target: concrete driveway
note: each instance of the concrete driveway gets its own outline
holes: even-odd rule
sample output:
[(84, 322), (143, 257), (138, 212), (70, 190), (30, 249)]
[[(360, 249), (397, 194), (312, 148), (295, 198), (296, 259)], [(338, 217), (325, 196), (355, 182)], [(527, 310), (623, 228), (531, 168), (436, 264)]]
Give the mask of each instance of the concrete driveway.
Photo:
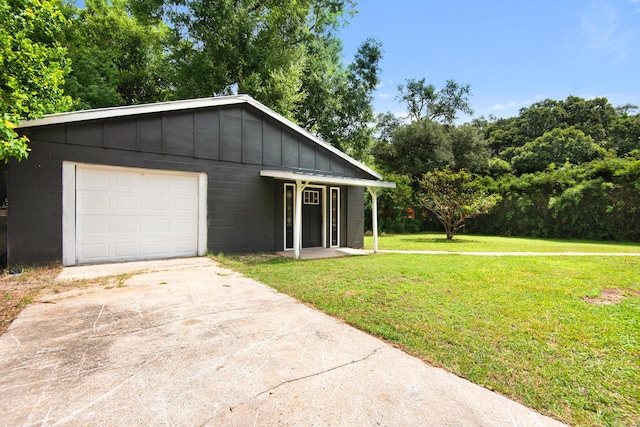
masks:
[(101, 269), (118, 273), (120, 268), (154, 268), (129, 278), (124, 287), (61, 295), (51, 302), (29, 306), (0, 339), (0, 425), (85, 425), (344, 426), (552, 426), (561, 424), (512, 401), (437, 368), (433, 368), (379, 340), (312, 309), (257, 282), (220, 267), (206, 257), (167, 262), (117, 265), (106, 267), (73, 267), (62, 272), (69, 277)]

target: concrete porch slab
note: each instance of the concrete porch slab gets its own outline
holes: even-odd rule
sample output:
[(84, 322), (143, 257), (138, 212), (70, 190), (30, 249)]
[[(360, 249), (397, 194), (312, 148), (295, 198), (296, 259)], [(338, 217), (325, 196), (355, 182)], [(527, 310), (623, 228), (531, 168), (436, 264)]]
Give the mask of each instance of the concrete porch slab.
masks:
[[(367, 255), (372, 252), (360, 249), (346, 248), (305, 248), (300, 251), (300, 259), (315, 259), (330, 258), (359, 255)], [(282, 251), (276, 253), (280, 256), (289, 258), (293, 258), (294, 252), (292, 251)]]

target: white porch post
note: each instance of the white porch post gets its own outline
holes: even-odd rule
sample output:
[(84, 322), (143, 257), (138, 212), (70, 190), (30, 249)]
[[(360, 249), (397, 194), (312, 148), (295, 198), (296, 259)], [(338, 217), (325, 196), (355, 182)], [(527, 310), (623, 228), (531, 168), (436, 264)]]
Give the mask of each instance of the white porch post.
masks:
[(376, 187), (370, 186), (369, 185), (368, 190), (372, 197), (372, 228), (374, 243), (374, 253), (378, 253), (378, 220), (377, 215), (378, 217), (377, 206), (377, 191)]
[(299, 259), (300, 257), (301, 242), (302, 232), (302, 204), (303, 192), (308, 183), (300, 180), (296, 180), (296, 193), (294, 215), (294, 231), (293, 235), (294, 245), (294, 259)]

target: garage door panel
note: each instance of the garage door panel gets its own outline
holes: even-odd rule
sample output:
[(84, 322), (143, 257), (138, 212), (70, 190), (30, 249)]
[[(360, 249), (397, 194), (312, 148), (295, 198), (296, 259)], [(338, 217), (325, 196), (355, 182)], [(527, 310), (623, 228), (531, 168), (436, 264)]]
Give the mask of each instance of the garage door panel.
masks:
[(82, 174), (77, 174), (76, 181), (78, 187), (86, 188), (101, 189), (105, 189), (109, 188), (110, 184), (109, 180), (110, 178), (109, 173), (103, 170), (95, 169), (85, 169)]
[(120, 193), (112, 195), (110, 204), (116, 211), (121, 213), (126, 212), (139, 212), (141, 209), (141, 204), (140, 195), (136, 194), (121, 194)]
[(84, 212), (88, 212), (92, 211), (99, 212), (103, 212), (109, 209), (110, 203), (110, 198), (108, 194), (103, 193), (104, 189), (100, 189), (96, 195), (96, 191), (87, 191), (85, 190), (77, 192), (76, 197), (77, 208)]
[(80, 218), (77, 222), (77, 235), (81, 237), (84, 236), (108, 235), (110, 228), (110, 226), (108, 218), (96, 218), (86, 217), (84, 218)]
[(199, 178), (197, 174), (179, 174), (171, 172), (119, 168), (103, 166), (77, 165), (75, 173), (76, 211), (76, 263), (94, 263), (198, 255)]
[(120, 234), (140, 234), (142, 230), (142, 220), (138, 219), (123, 218), (115, 220), (115, 227), (114, 232)]
[(163, 241), (165, 242), (147, 242), (147, 254), (150, 256), (159, 256), (170, 252), (170, 247), (169, 242)]
[(182, 241), (178, 240), (175, 240), (171, 243), (173, 247), (172, 250), (175, 255), (181, 255), (190, 253), (190, 249), (191, 243), (190, 245), (190, 240), (186, 240)]
[(155, 219), (151, 218), (146, 221), (145, 226), (145, 232), (151, 235), (155, 233), (160, 234), (165, 234), (169, 232), (169, 219)]
[(172, 179), (177, 179), (178, 177), (161, 176), (157, 175), (152, 175), (146, 174), (143, 178), (143, 184), (147, 189), (152, 190), (168, 190), (172, 188), (170, 183)]
[(192, 237), (193, 233), (192, 226), (190, 222), (185, 220), (172, 220), (170, 223), (170, 233), (178, 235), (182, 235)]
[[(194, 181), (197, 181), (197, 176), (179, 176), (175, 179), (171, 180), (169, 184), (171, 189), (174, 190), (193, 192), (194, 188)], [(197, 192), (197, 187), (195, 187), (195, 188)]]
[(141, 178), (140, 173), (129, 172), (121, 171), (112, 171), (108, 173), (109, 177), (109, 190), (118, 190), (126, 192), (138, 192), (141, 187)]
[(171, 209), (175, 212), (196, 212), (197, 210), (197, 206), (193, 206), (190, 201), (192, 199), (182, 198), (177, 198), (172, 204)]
[(87, 243), (83, 245), (83, 254), (87, 261), (90, 262), (93, 260), (99, 260), (109, 256), (109, 244), (105, 242), (106, 243)]
[(113, 257), (118, 260), (130, 259), (133, 257), (139, 257), (141, 252), (141, 244), (138, 242), (124, 242), (120, 243), (117, 243), (113, 245), (114, 252)]
[(169, 212), (170, 206), (170, 202), (166, 197), (152, 196), (148, 196), (143, 202), (143, 209), (153, 211), (157, 211), (165, 213)]

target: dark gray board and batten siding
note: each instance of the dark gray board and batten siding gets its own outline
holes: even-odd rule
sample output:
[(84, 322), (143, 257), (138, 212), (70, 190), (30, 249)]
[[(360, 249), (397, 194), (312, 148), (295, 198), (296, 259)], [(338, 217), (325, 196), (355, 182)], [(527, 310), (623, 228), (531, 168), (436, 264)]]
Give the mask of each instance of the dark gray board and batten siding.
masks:
[[(241, 253), (283, 250), (283, 182), (258, 176), (263, 168), (316, 173), (335, 176), (370, 179), (375, 178), (304, 136), (294, 131), (249, 105), (240, 105), (148, 114), (27, 128), (21, 130), (31, 138), (29, 159), (20, 162), (10, 161), (8, 177), (8, 193), (7, 244), (9, 264), (27, 264), (62, 260), (62, 161), (93, 164), (189, 172), (206, 172), (208, 177), (208, 250), (213, 253)], [(363, 188), (342, 186), (341, 246), (361, 247), (363, 236)]]

